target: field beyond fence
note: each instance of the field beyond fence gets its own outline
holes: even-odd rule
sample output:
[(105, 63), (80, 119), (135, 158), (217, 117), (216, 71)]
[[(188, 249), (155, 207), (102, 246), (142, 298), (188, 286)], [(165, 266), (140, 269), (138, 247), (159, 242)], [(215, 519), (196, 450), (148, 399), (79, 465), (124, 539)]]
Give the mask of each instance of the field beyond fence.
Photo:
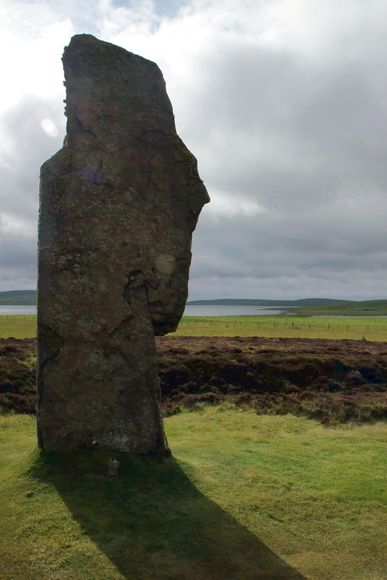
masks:
[(252, 316), (229, 316), (225, 317), (183, 317), (176, 334), (184, 336), (255, 336), (273, 338), (313, 338), (367, 340), (383, 342), (387, 340), (387, 318), (381, 317), (334, 317), (320, 318), (316, 317)]
[[(280, 338), (317, 338), (363, 340), (383, 342), (387, 340), (387, 317), (335, 317), (257, 316), (194, 317), (183, 317), (175, 334), (177, 336), (228, 336)], [(36, 336), (36, 315), (0, 315), (0, 338), (30, 338)]]

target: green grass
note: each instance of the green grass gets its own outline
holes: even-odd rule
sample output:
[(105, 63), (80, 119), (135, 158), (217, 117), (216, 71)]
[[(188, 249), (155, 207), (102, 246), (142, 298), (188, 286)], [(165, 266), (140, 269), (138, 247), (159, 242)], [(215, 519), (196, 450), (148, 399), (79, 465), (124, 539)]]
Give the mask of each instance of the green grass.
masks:
[[(387, 341), (387, 318), (365, 317), (342, 318), (334, 317), (327, 318), (271, 316), (227, 316), (223, 317), (183, 317), (175, 335), (180, 336), (257, 336), (273, 338), (308, 338), (347, 339), (360, 340), (364, 338), (371, 341)], [(30, 315), (2, 315), (0, 319), (0, 338), (26, 338), (36, 336), (36, 316)]]
[(11, 337), (18, 338), (31, 338), (36, 336), (36, 315), (0, 315), (0, 338), (7, 338)]
[(296, 578), (365, 580), (386, 578), (382, 555), (386, 540), (385, 515), (385, 463), (382, 452), (387, 430), (385, 423), (344, 429), (325, 428), (312, 421), (291, 416), (258, 416), (251, 411), (239, 411), (214, 407), (170, 417), (165, 423), (175, 460), (139, 459), (122, 461), (122, 474), (117, 480), (104, 477), (101, 466), (106, 456), (89, 452), (71, 457), (40, 457), (35, 447), (35, 423), (31, 416), (0, 416), (0, 555), (2, 580), (27, 579), (101, 579), (136, 578), (217, 579)]
[(387, 318), (362, 317), (350, 318), (341, 318), (337, 317), (327, 318), (317, 318), (274, 316), (226, 316), (224, 317), (184, 317), (181, 322), (176, 333), (177, 335), (188, 336), (256, 336), (275, 338), (314, 338), (337, 339), (351, 339), (360, 340), (364, 338), (371, 341), (387, 341)]

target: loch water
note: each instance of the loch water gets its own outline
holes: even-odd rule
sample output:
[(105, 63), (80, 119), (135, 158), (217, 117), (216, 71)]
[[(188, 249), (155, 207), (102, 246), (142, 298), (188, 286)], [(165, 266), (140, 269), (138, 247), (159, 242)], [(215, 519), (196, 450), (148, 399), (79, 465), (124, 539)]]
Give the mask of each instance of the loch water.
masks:
[(36, 315), (37, 311), (36, 305), (0, 305), (0, 315)]
[[(285, 307), (277, 307), (274, 309), (250, 305), (188, 305), (185, 307), (184, 316), (197, 316), (201, 317), (251, 315), (273, 315), (281, 313), (281, 308), (287, 308)], [(34, 315), (37, 311), (37, 307), (34, 305), (0, 305), (0, 315)]]

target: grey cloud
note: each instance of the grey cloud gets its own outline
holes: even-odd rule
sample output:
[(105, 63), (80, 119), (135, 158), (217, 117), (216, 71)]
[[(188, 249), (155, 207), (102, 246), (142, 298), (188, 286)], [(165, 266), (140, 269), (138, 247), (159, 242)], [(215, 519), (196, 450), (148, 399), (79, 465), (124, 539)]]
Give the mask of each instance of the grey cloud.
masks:
[[(215, 64), (208, 63), (211, 90), (204, 86), (202, 95), (195, 94), (195, 119), (185, 128), (193, 134), (204, 176), (217, 192), (221, 192), (232, 208), (243, 199), (257, 200), (267, 211), (251, 217), (239, 216), (218, 221), (209, 213), (203, 218), (195, 244), (193, 279), (202, 280), (206, 277), (218, 280), (220, 296), (238, 295), (262, 296), (262, 280), (271, 280), (267, 296), (286, 296), (289, 290), (293, 296), (320, 295), (355, 297), (385, 297), (387, 261), (387, 175), (386, 104), (380, 97), (381, 83), (371, 83), (366, 65), (359, 61), (340, 61), (321, 64), (305, 63), (300, 55), (273, 54), (260, 49), (252, 50), (240, 46), (231, 58), (230, 51), (218, 51)], [(191, 294), (204, 296), (216, 286), (206, 287), (192, 281)], [(300, 284), (291, 284), (283, 282), (285, 277)], [(255, 292), (247, 281), (255, 280)], [(198, 131), (205, 127), (204, 137)]]
[[(272, 289), (278, 297), (286, 297), (286, 288), (282, 285), (284, 277), (292, 281), (292, 297), (304, 295), (307, 287), (307, 295), (383, 297), (387, 276), (386, 268), (387, 258), (387, 238), (381, 217), (379, 227), (356, 229), (356, 223), (345, 228), (339, 220), (334, 223), (330, 220), (317, 216), (305, 225), (300, 219), (292, 222), (265, 214), (258, 217), (250, 218), (243, 216), (217, 221), (205, 217), (200, 225), (200, 230), (195, 240), (192, 273), (191, 293), (200, 291), (200, 297), (205, 297), (195, 282), (207, 278), (218, 279), (219, 295), (252, 297), (262, 295), (262, 282), (271, 280)], [(255, 280), (256, 289), (252, 294), (245, 280)], [(270, 290), (265, 283), (266, 297), (270, 297)], [(305, 284), (305, 279), (309, 279), (310, 287)], [(297, 294), (297, 279), (300, 283)]]
[(30, 239), (20, 239), (13, 237), (6, 238), (0, 235), (0, 268), (1, 276), (0, 280), (1, 286), (1, 290), (26, 289), (33, 289), (36, 284), (36, 269), (37, 263), (36, 238)]
[(201, 87), (201, 92), (194, 92), (195, 106), (188, 107), (194, 112), (186, 117), (192, 120), (184, 129), (191, 135), (201, 154), (203, 172), (224, 191), (248, 197), (259, 197), (269, 204), (302, 204), (311, 199), (318, 204), (324, 204), (336, 196), (341, 185), (350, 178), (363, 181), (368, 190), (371, 184), (385, 187), (387, 166), (383, 161), (386, 156), (386, 105), (380, 101), (378, 92), (359, 63), (338, 62), (324, 65), (304, 63), (299, 55), (278, 53), (247, 45), (216, 51), (216, 56), (203, 63), (209, 81)]
[[(293, 298), (316, 295), (352, 298), (382, 297), (386, 295), (387, 271), (387, 138), (387, 78), (383, 73), (387, 42), (385, 8), (373, 4), (364, 20), (360, 2), (356, 14), (347, 2), (343, 9), (348, 11), (352, 28), (332, 32), (330, 50), (317, 56), (292, 49), (267, 47), (241, 34), (220, 34), (214, 27), (212, 44), (188, 63), (187, 75), (172, 78), (172, 98), (180, 134), (198, 159), (200, 172), (213, 199), (212, 207), (204, 208), (194, 239), (190, 298), (242, 297)], [(2, 209), (32, 222), (36, 221), (39, 164), (60, 148), (64, 124), (62, 102), (34, 98), (20, 103), (1, 120), (2, 131), (14, 140), (14, 150), (8, 155), (6, 167), (0, 169)], [(8, 235), (0, 238), (1, 285), (7, 288), (13, 275), (16, 287), (27, 277), (34, 285), (35, 238), (19, 240)], [(39, 126), (43, 117), (50, 117), (62, 128), (57, 140), (46, 136)], [(242, 206), (244, 202), (259, 204), (264, 211), (250, 214)], [(168, 3), (176, 25), (179, 21), (176, 2)], [(220, 197), (227, 210), (217, 211), (217, 202)], [(168, 53), (166, 58), (166, 81), (174, 71), (167, 66)]]
[[(34, 288), (36, 283), (37, 223), (39, 187), (39, 172), (41, 164), (59, 148), (63, 139), (63, 107), (59, 97), (57, 102), (30, 97), (24, 99), (0, 118), (1, 135), (8, 145), (1, 158), (0, 171), (0, 290), (24, 288)], [(41, 121), (46, 118), (51, 118), (59, 127), (59, 137), (51, 138), (42, 130)]]
[[(64, 126), (63, 106), (59, 95), (57, 101), (49, 101), (30, 96), (26, 97), (11, 110), (2, 115), (0, 119), (1, 133), (4, 139), (9, 142), (9, 150), (3, 156), (0, 168), (0, 177), (2, 206), (0, 210), (6, 211), (21, 216), (36, 220), (38, 201), (38, 182), (40, 167), (42, 163), (59, 149), (63, 140)], [(41, 121), (47, 118), (52, 119), (58, 127), (59, 132), (58, 136), (54, 138), (46, 134), (41, 126)]]

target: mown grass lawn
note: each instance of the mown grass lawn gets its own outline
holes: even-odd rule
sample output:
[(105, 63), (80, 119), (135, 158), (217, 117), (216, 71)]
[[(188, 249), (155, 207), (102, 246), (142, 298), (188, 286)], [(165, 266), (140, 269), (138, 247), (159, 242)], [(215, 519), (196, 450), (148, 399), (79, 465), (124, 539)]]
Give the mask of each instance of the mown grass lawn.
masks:
[(136, 578), (215, 579), (297, 578), (365, 580), (386, 578), (383, 555), (386, 546), (385, 447), (387, 425), (382, 423), (346, 428), (326, 428), (313, 421), (291, 416), (258, 416), (252, 412), (208, 406), (202, 410), (168, 417), (165, 422), (174, 460), (145, 459), (121, 460), (121, 476), (115, 480), (104, 476), (106, 455), (88, 452), (74, 456), (42, 458), (36, 450), (34, 418), (20, 415), (0, 417), (0, 555), (2, 579), (95, 579)]

